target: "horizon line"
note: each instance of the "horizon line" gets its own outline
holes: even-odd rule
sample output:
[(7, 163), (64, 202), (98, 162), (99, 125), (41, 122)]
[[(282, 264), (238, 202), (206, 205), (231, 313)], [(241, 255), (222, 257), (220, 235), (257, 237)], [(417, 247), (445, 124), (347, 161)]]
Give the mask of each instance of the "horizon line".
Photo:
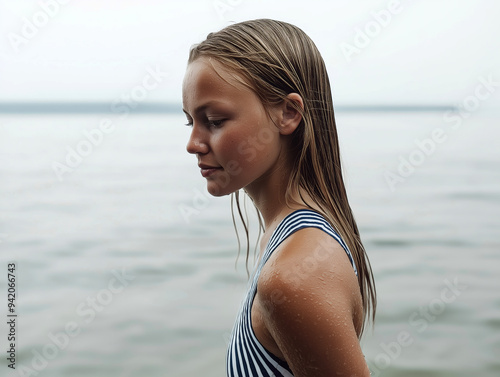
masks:
[[(23, 102), (16, 102), (0, 102), (0, 113), (7, 114), (38, 114), (103, 113), (123, 113), (125, 110), (131, 113), (140, 114), (149, 113), (168, 114), (177, 113), (182, 114), (182, 106), (180, 103), (168, 102), (148, 102), (131, 104), (126, 102), (119, 102), (111, 104), (107, 102), (87, 102), (83, 101), (67, 102), (60, 101), (42, 102), (29, 101)], [(335, 111), (346, 112), (429, 112), (458, 111), (458, 107), (450, 105), (410, 104), (395, 104), (391, 105), (385, 104), (348, 104), (344, 105), (334, 105)]]

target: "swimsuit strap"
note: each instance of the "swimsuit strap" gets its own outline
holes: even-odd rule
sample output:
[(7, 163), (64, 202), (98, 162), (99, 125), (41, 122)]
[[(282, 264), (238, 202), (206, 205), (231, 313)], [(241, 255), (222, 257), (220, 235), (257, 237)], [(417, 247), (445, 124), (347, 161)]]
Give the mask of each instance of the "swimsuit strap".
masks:
[(226, 365), (228, 377), (294, 377), (287, 363), (277, 357), (264, 348), (255, 335), (251, 320), (251, 307), (257, 291), (258, 278), (263, 267), (276, 249), (285, 239), (298, 230), (305, 228), (319, 228), (337, 240), (344, 249), (350, 260), (356, 274), (357, 270), (352, 256), (347, 246), (338, 234), (322, 215), (312, 210), (303, 209), (292, 212), (281, 221), (273, 232), (267, 245), (261, 260), (257, 267), (246, 296), (241, 307), (233, 329), (227, 353)]

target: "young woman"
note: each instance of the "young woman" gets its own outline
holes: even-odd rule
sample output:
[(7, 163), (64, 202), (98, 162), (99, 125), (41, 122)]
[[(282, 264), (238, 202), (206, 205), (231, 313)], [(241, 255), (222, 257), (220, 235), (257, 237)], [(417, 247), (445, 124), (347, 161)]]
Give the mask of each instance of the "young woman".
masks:
[(330, 85), (324, 62), (314, 44), (302, 30), (285, 22), (262, 19), (234, 24), (218, 32), (209, 34), (206, 40), (191, 49), (183, 87), (183, 107), (192, 131), (187, 146), (188, 152), (196, 155), (202, 176), (206, 179), (208, 191), (215, 196), (231, 194), (243, 189), (253, 201), (265, 224), (259, 259), (249, 290), (235, 324), (227, 355), (227, 376), (294, 376), (299, 377), (370, 376), (359, 342), (366, 320), (375, 313), (375, 288), (372, 274), (347, 197), (343, 181)]

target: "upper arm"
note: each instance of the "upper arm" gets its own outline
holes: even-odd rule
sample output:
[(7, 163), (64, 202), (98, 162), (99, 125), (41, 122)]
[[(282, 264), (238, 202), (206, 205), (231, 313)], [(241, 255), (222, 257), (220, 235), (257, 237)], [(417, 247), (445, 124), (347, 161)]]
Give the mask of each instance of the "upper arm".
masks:
[(345, 251), (335, 240), (320, 230), (307, 227), (289, 237), (266, 264), (261, 273), (258, 285), (258, 295), (265, 325), (296, 377), (351, 376), (369, 376), (369, 371), (359, 344), (358, 333), (363, 316), (360, 293), (356, 277)]

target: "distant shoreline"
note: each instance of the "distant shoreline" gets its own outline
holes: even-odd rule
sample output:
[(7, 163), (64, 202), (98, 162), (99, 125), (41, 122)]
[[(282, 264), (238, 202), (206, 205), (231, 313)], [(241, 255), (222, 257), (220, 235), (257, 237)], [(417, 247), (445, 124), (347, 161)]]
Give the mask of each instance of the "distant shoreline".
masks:
[[(90, 113), (116, 113), (112, 109), (111, 103), (99, 102), (4, 102), (0, 104), (0, 114), (79, 114)], [(413, 105), (341, 105), (335, 106), (335, 111), (342, 112), (431, 112), (458, 111), (458, 107), (447, 105)], [(166, 114), (182, 114), (182, 105), (177, 103), (151, 103), (139, 103), (136, 108), (132, 109), (130, 113), (141, 114), (147, 113)]]

